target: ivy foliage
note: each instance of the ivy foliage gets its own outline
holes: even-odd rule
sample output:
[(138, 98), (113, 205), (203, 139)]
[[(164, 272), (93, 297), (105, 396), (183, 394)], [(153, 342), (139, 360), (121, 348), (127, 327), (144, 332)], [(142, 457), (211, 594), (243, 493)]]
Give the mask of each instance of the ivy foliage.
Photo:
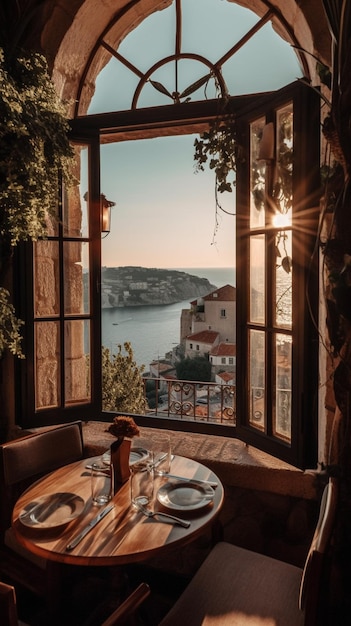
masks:
[(0, 287), (0, 357), (6, 348), (8, 348), (12, 354), (16, 355), (20, 358), (25, 358), (22, 352), (21, 343), (22, 337), (20, 333), (20, 327), (25, 323), (21, 320), (17, 319), (13, 305), (9, 301), (10, 293), (5, 289)]
[(116, 411), (120, 413), (145, 414), (147, 409), (147, 403), (145, 398), (143, 378), (142, 374), (144, 370), (144, 366), (138, 367), (135, 361), (132, 347), (130, 342), (124, 342), (125, 355), (122, 351), (122, 347), (119, 343), (117, 354), (112, 354), (108, 348), (102, 347), (102, 408), (106, 411)]
[[(65, 108), (58, 97), (48, 71), (46, 59), (41, 54), (28, 52), (7, 58), (4, 50), (0, 47), (0, 237), (1, 241), (0, 254), (0, 270), (4, 269), (6, 264), (12, 255), (13, 247), (22, 241), (35, 240), (46, 235), (47, 217), (57, 215), (59, 179), (62, 176), (66, 183), (70, 183), (70, 169), (73, 163), (73, 152), (68, 139), (69, 128)], [(16, 317), (14, 309), (9, 300), (10, 293), (0, 285), (0, 358), (7, 347), (15, 356), (23, 357), (19, 329), (24, 323)]]
[(61, 174), (68, 179), (73, 153), (68, 137), (69, 128), (65, 108), (58, 97), (50, 77), (45, 57), (37, 53), (27, 53), (7, 61), (3, 50), (0, 48), (0, 235), (13, 246), (20, 241), (35, 240), (46, 235), (46, 221), (48, 214), (54, 215), (57, 211), (58, 181)]
[(235, 117), (231, 117), (225, 120), (218, 119), (211, 123), (208, 131), (201, 134), (199, 139), (195, 138), (194, 145), (195, 149), (194, 156), (196, 163), (196, 171), (204, 171), (207, 162), (210, 169), (214, 170), (216, 179), (216, 191), (220, 193), (227, 192), (231, 192), (235, 186), (235, 178), (232, 182), (228, 177), (231, 173), (236, 171), (237, 163), (243, 161), (243, 151), (236, 138), (236, 126)]

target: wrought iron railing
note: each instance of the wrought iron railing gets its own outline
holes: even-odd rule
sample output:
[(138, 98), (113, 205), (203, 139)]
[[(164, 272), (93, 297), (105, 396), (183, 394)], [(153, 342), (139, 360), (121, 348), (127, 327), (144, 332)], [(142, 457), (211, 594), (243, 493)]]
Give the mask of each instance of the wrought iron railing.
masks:
[(152, 416), (191, 420), (216, 424), (236, 425), (236, 387), (232, 385), (220, 385), (208, 382), (170, 380), (158, 378), (144, 377), (145, 394), (148, 404), (147, 416)]

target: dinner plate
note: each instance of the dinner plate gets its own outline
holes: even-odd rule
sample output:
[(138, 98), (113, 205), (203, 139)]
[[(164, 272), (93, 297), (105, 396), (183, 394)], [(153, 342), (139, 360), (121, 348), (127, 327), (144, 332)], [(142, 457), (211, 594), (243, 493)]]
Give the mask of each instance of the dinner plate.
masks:
[[(132, 448), (130, 452), (129, 463), (130, 466), (145, 459), (149, 456), (149, 452), (145, 449), (143, 448)], [(108, 450), (101, 457), (104, 464), (109, 465), (110, 463), (110, 451)]]
[(182, 511), (192, 511), (207, 506), (213, 499), (215, 493), (213, 489), (210, 485), (205, 485), (195, 482), (183, 482), (180, 480), (175, 482), (168, 482), (161, 486), (157, 494), (157, 498), (160, 503), (167, 508)]
[(62, 493), (56, 493), (45, 495), (28, 504), (21, 512), (19, 516), (20, 522), (28, 527), (41, 529), (58, 527), (68, 523), (79, 516), (83, 511), (85, 503), (81, 497), (73, 493), (66, 492)]

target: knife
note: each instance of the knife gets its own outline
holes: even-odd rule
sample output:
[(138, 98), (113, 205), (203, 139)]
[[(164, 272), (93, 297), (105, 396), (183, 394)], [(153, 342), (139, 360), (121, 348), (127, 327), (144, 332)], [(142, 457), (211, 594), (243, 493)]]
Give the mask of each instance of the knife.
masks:
[(214, 490), (218, 485), (218, 483), (214, 481), (197, 479), (195, 478), (184, 477), (167, 473), (166, 473), (162, 475), (165, 479), (165, 477), (178, 480), (180, 481), (198, 483), (211, 486)]
[(90, 531), (94, 527), (114, 508), (114, 505), (110, 505), (102, 510), (96, 517), (92, 519), (86, 527), (66, 546), (66, 551), (70, 551), (75, 548), (78, 544)]

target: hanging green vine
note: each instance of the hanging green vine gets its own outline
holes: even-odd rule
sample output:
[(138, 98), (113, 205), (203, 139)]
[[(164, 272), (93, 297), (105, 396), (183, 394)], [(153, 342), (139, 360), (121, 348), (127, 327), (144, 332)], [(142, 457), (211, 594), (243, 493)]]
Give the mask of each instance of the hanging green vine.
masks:
[[(47, 218), (57, 214), (59, 179), (61, 175), (68, 183), (73, 154), (68, 137), (69, 128), (64, 105), (59, 100), (49, 74), (46, 59), (38, 53), (23, 53), (17, 56), (6, 57), (4, 50), (0, 48), (0, 235), (1, 239), (0, 258), (0, 272), (4, 271), (15, 247), (20, 241), (35, 240), (46, 235)], [(21, 355), (19, 328), (24, 323), (16, 318), (13, 307), (8, 303), (9, 293), (0, 285), (0, 357), (7, 346), (13, 354)]]
[(61, 172), (67, 177), (73, 153), (68, 140), (68, 125), (65, 109), (58, 97), (49, 75), (45, 58), (37, 53), (22, 55), (8, 62), (0, 48), (0, 234), (14, 246), (20, 241), (37, 239), (46, 235), (46, 219), (48, 214), (54, 214), (57, 208), (58, 182)]
[(194, 159), (197, 163), (196, 167), (196, 171), (204, 171), (204, 166), (209, 159), (209, 168), (215, 172), (216, 182), (216, 189), (218, 193), (231, 192), (235, 186), (235, 179), (232, 181), (228, 180), (229, 174), (236, 171), (236, 166), (238, 162), (243, 160), (243, 155), (242, 150), (237, 141), (236, 136), (236, 125), (235, 118), (232, 116), (225, 121), (215, 120), (210, 126), (209, 130), (201, 134), (199, 139), (195, 139), (194, 144), (195, 150)]

